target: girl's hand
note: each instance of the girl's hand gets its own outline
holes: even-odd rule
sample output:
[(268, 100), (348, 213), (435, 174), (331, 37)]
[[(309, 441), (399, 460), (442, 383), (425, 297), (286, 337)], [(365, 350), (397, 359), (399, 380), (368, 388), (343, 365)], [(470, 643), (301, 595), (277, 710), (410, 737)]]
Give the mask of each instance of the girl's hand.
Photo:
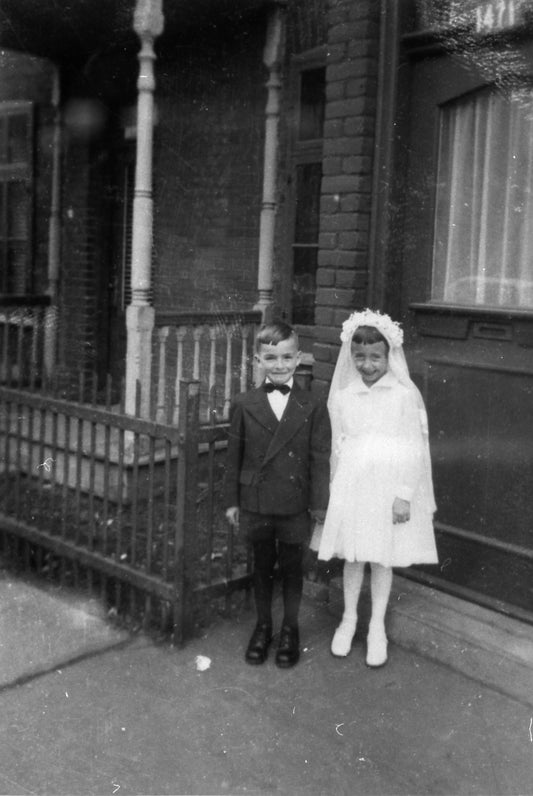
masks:
[(403, 523), (409, 521), (410, 517), (410, 502), (397, 497), (394, 499), (392, 511), (393, 515), (393, 524)]
[(310, 515), (312, 519), (313, 520), (321, 524), (324, 524), (326, 514), (326, 510), (320, 510), (316, 509), (318, 510), (310, 510)]
[(238, 529), (239, 525), (239, 507), (237, 506), (227, 508), (226, 513), (226, 518), (228, 521), (234, 528)]

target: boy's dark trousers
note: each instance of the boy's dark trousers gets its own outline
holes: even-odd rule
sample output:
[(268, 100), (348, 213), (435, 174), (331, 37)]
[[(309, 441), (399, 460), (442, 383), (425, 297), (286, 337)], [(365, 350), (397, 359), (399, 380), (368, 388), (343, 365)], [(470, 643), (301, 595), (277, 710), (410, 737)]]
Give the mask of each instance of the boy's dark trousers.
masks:
[(303, 566), (304, 546), (308, 539), (310, 523), (309, 515), (307, 511), (295, 515), (281, 516), (256, 514), (244, 511), (241, 516), (241, 525), (252, 545), (254, 561), (253, 582), (258, 625), (272, 626), (272, 604), (275, 566), (277, 561), (281, 580), (283, 601), (283, 616), (282, 627), (298, 631), (298, 616), (303, 588)]
[(298, 617), (303, 587), (303, 573), (302, 569), (303, 553), (303, 545), (278, 542), (276, 551), (276, 541), (271, 542), (257, 542), (253, 544), (254, 564), (253, 582), (258, 624), (272, 626), (272, 604), (274, 571), (276, 560), (278, 560), (282, 586), (284, 612), (282, 626), (296, 630), (298, 629)]

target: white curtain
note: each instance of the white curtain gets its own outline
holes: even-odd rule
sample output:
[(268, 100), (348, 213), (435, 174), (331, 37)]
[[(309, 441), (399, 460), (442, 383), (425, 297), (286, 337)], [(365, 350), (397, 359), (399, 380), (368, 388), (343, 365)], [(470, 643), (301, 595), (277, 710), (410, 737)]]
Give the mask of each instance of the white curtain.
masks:
[(462, 98), (441, 108), (438, 179), (436, 197), (434, 259), (433, 266), (432, 299), (448, 303), (500, 307), (533, 307), (533, 95), (531, 90), (504, 95), (494, 90), (485, 89)]

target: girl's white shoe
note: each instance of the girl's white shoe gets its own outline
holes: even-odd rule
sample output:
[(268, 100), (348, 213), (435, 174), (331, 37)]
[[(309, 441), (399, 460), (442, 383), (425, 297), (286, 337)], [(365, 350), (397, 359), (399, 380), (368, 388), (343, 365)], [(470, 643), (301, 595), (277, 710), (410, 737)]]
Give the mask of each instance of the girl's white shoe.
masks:
[(387, 661), (387, 638), (383, 627), (374, 628), (370, 627), (367, 638), (367, 648), (366, 665), (372, 668), (377, 668), (383, 666)]
[(348, 655), (351, 649), (353, 639), (356, 629), (356, 622), (353, 620), (349, 620), (343, 619), (336, 630), (331, 643), (331, 653), (337, 657), (344, 657)]

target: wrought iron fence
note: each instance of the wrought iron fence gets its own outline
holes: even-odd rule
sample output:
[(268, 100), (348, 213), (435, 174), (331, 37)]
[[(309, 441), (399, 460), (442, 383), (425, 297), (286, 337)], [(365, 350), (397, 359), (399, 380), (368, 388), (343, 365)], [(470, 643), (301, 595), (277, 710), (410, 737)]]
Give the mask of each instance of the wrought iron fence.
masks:
[(101, 596), (111, 616), (171, 635), (178, 643), (188, 634), (199, 595), (230, 595), (233, 590), (249, 586), (250, 570), (249, 552), (244, 542), (233, 538), (231, 529), (225, 521), (221, 497), (227, 424), (217, 422), (213, 413), (209, 423), (199, 424), (200, 383), (182, 381), (180, 391), (180, 417), (177, 427), (126, 415), (120, 407), (112, 407), (110, 384), (104, 405), (96, 404), (96, 392), (89, 403), (72, 402), (40, 393), (0, 387), (0, 527), (2, 555), (24, 569), (35, 571), (64, 584)]

